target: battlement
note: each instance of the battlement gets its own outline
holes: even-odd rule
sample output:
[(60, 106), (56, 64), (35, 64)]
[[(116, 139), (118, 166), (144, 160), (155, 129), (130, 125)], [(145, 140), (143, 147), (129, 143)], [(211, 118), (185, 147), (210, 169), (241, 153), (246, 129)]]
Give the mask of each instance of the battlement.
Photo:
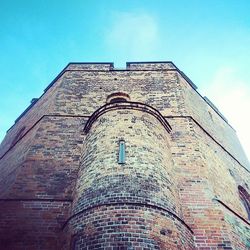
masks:
[(96, 70), (101, 71), (122, 70), (170, 70), (177, 69), (173, 62), (169, 61), (150, 61), (146, 62), (127, 62), (126, 64), (126, 68), (116, 68), (113, 62), (72, 62), (68, 64), (64, 70), (79, 70), (94, 71)]
[(151, 62), (153, 61), (150, 61), (146, 62), (127, 62), (126, 65), (126, 69), (131, 70), (162, 70), (177, 69), (173, 62), (169, 61), (159, 61)]
[(68, 64), (64, 70), (83, 70), (92, 71), (90, 70), (96, 71), (94, 70), (103, 71), (109, 71), (113, 69), (114, 68), (114, 64), (111, 62), (72, 62)]

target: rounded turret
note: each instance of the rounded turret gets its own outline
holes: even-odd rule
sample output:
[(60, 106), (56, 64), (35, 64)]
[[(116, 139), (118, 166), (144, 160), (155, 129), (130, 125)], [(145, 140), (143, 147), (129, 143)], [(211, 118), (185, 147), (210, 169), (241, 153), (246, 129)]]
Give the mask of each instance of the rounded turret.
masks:
[(159, 112), (151, 107), (141, 103), (129, 102), (120, 98), (118, 102), (111, 102), (98, 109), (89, 119), (85, 127), (86, 136), (73, 205), (73, 215), (67, 224), (72, 230), (74, 249), (96, 248), (105, 249), (109, 247), (125, 247), (121, 249), (135, 249), (136, 246), (141, 247), (146, 246), (150, 249), (162, 249), (166, 246), (172, 245), (179, 249), (190, 244), (192, 238), (188, 228), (180, 218), (181, 214), (178, 195), (172, 171), (173, 164), (168, 143), (171, 127)]

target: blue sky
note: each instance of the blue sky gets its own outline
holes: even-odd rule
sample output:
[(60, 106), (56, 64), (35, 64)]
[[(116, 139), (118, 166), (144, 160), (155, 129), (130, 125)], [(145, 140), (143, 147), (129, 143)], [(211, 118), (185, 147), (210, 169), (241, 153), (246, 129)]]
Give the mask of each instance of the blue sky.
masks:
[(40, 96), (46, 87), (68, 62), (75, 61), (109, 61), (114, 62), (116, 67), (125, 67), (126, 61), (147, 61), (172, 60), (197, 85), (201, 94), (208, 96), (227, 118), (237, 131), (238, 135), (249, 158), (250, 158), (250, 69), (250, 0), (211, 0), (207, 1), (193, 0), (149, 0), (96, 0), (86, 1), (45, 0), (41, 1), (21, 0), (1, 1), (0, 16), (0, 71), (1, 75), (0, 82), (0, 141), (4, 136), (6, 131), (29, 104), (31, 99)]

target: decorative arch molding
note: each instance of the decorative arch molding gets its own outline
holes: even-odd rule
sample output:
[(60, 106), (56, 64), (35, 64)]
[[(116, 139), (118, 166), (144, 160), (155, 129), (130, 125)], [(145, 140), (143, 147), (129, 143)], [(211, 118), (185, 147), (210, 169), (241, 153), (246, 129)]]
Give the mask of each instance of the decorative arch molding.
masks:
[(105, 105), (96, 110), (90, 117), (87, 122), (84, 128), (84, 133), (88, 133), (92, 126), (95, 121), (102, 115), (110, 111), (125, 109), (131, 110), (135, 110), (145, 112), (153, 116), (161, 123), (168, 133), (172, 130), (171, 126), (158, 110), (146, 104), (145, 104), (138, 102), (116, 102), (112, 103), (108, 103)]

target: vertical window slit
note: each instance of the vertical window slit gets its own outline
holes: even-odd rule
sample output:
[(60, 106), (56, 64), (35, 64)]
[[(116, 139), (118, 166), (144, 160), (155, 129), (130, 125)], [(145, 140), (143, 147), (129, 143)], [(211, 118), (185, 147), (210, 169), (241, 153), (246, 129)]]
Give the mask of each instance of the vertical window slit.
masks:
[(125, 142), (124, 140), (120, 140), (119, 143), (119, 150), (118, 163), (121, 164), (125, 164)]

